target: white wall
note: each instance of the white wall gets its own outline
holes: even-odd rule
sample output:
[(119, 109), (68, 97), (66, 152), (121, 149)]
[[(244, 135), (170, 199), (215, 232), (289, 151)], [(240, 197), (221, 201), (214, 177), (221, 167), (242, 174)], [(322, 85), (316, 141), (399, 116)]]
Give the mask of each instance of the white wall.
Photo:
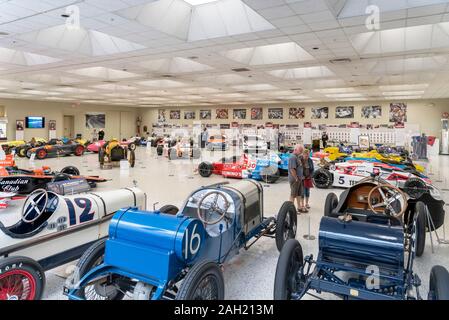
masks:
[(107, 139), (116, 138), (120, 138), (120, 134), (125, 137), (130, 137), (135, 135), (136, 128), (135, 121), (130, 125), (121, 125), (121, 116), (120, 111), (128, 111), (130, 116), (126, 117), (127, 122), (132, 119), (137, 119), (137, 109), (129, 107), (93, 105), (85, 104), (77, 106), (70, 103), (17, 100), (0, 100), (0, 106), (4, 106), (6, 115), (8, 119), (8, 140), (15, 140), (16, 132), (15, 128), (16, 124), (16, 120), (23, 120), (28, 116), (42, 116), (46, 118), (46, 129), (25, 129), (24, 135), (25, 140), (29, 141), (32, 137), (48, 138), (49, 134), (48, 129), (48, 120), (57, 120), (57, 137), (63, 137), (63, 115), (73, 115), (75, 119), (75, 134), (81, 133), (85, 138), (90, 139), (92, 134), (90, 129), (86, 128), (85, 123), (85, 114), (91, 112), (104, 112), (106, 116), (106, 126), (105, 131)]
[[(206, 106), (193, 108), (191, 107), (181, 107), (141, 109), (138, 111), (143, 120), (143, 125), (147, 125), (151, 130), (151, 125), (157, 122), (158, 109), (165, 109), (166, 113), (167, 123), (180, 124), (190, 124), (192, 120), (184, 120), (184, 111), (196, 111), (196, 121), (199, 121), (199, 110), (212, 110), (212, 120), (208, 121), (204, 121), (204, 123), (221, 124), (229, 124), (235, 121), (240, 123), (255, 124), (263, 124), (267, 122), (272, 122), (276, 124), (294, 124), (308, 122), (319, 124), (348, 124), (355, 121), (364, 124), (389, 124), (389, 115), (390, 103), (383, 101), (370, 101), (368, 102), (352, 102), (301, 104), (257, 105), (235, 106)], [(434, 100), (415, 100), (405, 101), (408, 106), (408, 123), (413, 124), (419, 124), (423, 133), (430, 135), (440, 136), (441, 127), (441, 116), (443, 112), (449, 112), (449, 99), (436, 99)], [(382, 106), (382, 119), (362, 119), (361, 112), (363, 106), (369, 106), (372, 105), (378, 105)], [(355, 119), (335, 119), (335, 111), (337, 106), (355, 106)], [(329, 119), (317, 120), (311, 119), (311, 111), (312, 107), (329, 107)], [(300, 120), (288, 119), (289, 107), (303, 107), (306, 109), (305, 118)], [(272, 120), (268, 119), (268, 108), (284, 108), (284, 120)], [(251, 107), (262, 107), (264, 112), (263, 120), (259, 121), (255, 121), (251, 120)], [(215, 119), (215, 110), (218, 108), (229, 108), (229, 120), (219, 120)], [(247, 109), (247, 120), (233, 120), (232, 109)], [(169, 120), (169, 110), (181, 110), (181, 120)]]

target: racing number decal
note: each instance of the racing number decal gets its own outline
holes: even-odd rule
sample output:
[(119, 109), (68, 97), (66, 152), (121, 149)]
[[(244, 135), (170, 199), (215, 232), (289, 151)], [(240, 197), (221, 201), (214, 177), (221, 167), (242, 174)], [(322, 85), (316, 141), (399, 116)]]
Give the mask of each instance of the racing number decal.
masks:
[[(344, 176), (340, 176), (338, 181), (339, 185), (343, 186), (344, 185), (346, 184), (346, 180)], [(354, 180), (349, 178), (349, 182), (348, 182), (350, 187), (351, 187), (357, 184), (357, 181)]]
[(187, 261), (188, 260), (192, 259), (198, 252), (201, 246), (201, 236), (197, 231), (198, 224), (196, 223), (195, 223), (192, 229), (193, 230), (186, 229), (184, 239), (184, 257)]
[(64, 198), (67, 205), (69, 214), (69, 220), (70, 226), (77, 225), (77, 214), (75, 206), (83, 211), (81, 213), (79, 216), (79, 223), (81, 224), (93, 220), (95, 212), (91, 212), (92, 206), (92, 201), (86, 198), (78, 198), (74, 199), (74, 204), (70, 199)]
[(346, 184), (345, 183), (345, 180), (343, 176), (340, 176), (339, 180), (339, 184), (342, 185)]

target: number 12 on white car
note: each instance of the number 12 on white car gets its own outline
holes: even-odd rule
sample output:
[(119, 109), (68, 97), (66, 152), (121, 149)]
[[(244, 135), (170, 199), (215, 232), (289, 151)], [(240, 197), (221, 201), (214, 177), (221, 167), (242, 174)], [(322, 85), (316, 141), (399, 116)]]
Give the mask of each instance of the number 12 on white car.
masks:
[(85, 198), (77, 198), (73, 199), (64, 198), (67, 205), (69, 216), (69, 222), (70, 226), (73, 226), (79, 224), (85, 223), (93, 220), (95, 215), (95, 211), (92, 211), (92, 200)]

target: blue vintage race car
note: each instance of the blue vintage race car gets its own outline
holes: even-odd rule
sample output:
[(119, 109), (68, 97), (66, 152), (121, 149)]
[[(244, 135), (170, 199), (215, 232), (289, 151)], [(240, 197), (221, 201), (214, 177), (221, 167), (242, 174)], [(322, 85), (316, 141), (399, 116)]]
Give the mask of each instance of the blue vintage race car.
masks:
[(296, 211), (292, 202), (285, 202), (276, 217), (263, 217), (263, 189), (260, 183), (250, 180), (245, 180), (234, 184), (219, 184), (201, 188), (193, 193), (179, 212), (175, 206), (167, 206), (156, 212), (144, 212), (134, 208), (119, 210), (111, 221), (108, 240), (96, 244), (85, 253), (78, 264), (81, 281), (74, 279), (71, 285), (64, 290), (70, 299), (109, 300), (124, 298), (125, 293), (133, 299), (146, 300), (172, 299), (185, 300), (201, 300), (224, 299), (224, 284), (221, 267), (242, 249), (248, 249), (259, 239), (264, 236), (275, 238), (277, 247), (280, 251), (287, 240), (295, 238), (297, 223)]

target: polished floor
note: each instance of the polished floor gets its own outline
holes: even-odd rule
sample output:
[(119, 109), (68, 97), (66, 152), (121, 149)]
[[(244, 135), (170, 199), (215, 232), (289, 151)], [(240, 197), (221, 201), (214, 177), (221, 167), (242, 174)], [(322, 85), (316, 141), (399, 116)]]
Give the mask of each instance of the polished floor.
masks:
[[(99, 185), (98, 190), (106, 190), (136, 185), (147, 193), (148, 199), (148, 209), (157, 208), (167, 204), (172, 204), (180, 207), (192, 191), (202, 186), (223, 181), (221, 177), (202, 178), (194, 171), (200, 160), (191, 161), (187, 160), (168, 161), (168, 159), (155, 156), (155, 149), (139, 148), (137, 152), (137, 162), (135, 168), (128, 170), (121, 170), (117, 168), (110, 170), (100, 170), (97, 155), (89, 154), (82, 157), (70, 157), (40, 161), (36, 160), (34, 164), (23, 159), (18, 160), (18, 165), (23, 168), (46, 165), (50, 166), (54, 170), (59, 170), (68, 165), (76, 165), (84, 175), (99, 175), (112, 180), (104, 184)], [(279, 255), (274, 240), (265, 237), (247, 251), (243, 251), (229, 262), (225, 266), (226, 299), (235, 299), (239, 300), (252, 299), (272, 299), (274, 278), (277, 261)], [(317, 236), (320, 220), (323, 214), (324, 201), (330, 190), (323, 190), (313, 189), (311, 199), (312, 208), (309, 214), (299, 216), (297, 238), (301, 243), (305, 255), (312, 254), (316, 255), (318, 250), (318, 240), (305, 240), (303, 236), (309, 234)], [(415, 271), (422, 278), (421, 294), (426, 298), (430, 271), (433, 265), (439, 264), (449, 268), (449, 245), (438, 244), (434, 236), (434, 253), (432, 253), (430, 239), (428, 234), (425, 254), (416, 260)], [(431, 178), (442, 191), (444, 199), (449, 204), (449, 157), (438, 156), (424, 163)], [(276, 215), (283, 202), (289, 199), (289, 186), (286, 178), (282, 178), (278, 183), (271, 185), (264, 185), (265, 207), (265, 216)], [(67, 273), (71, 268), (67, 265), (47, 272), (47, 284), (44, 299), (66, 299), (61, 292)], [(0, 220), (8, 226), (19, 219), (19, 214), (4, 214), (0, 213)], [(203, 157), (213, 159), (218, 159), (224, 155), (217, 152), (207, 153)], [(438, 231), (440, 239), (444, 237), (443, 227)], [(446, 224), (445, 231), (449, 240), (449, 229)], [(326, 299), (334, 299), (334, 297), (327, 295), (322, 295)], [(342, 190), (331, 190), (339, 195)], [(315, 299), (306, 295), (305, 299)], [(234, 151), (229, 150), (228, 155)]]

